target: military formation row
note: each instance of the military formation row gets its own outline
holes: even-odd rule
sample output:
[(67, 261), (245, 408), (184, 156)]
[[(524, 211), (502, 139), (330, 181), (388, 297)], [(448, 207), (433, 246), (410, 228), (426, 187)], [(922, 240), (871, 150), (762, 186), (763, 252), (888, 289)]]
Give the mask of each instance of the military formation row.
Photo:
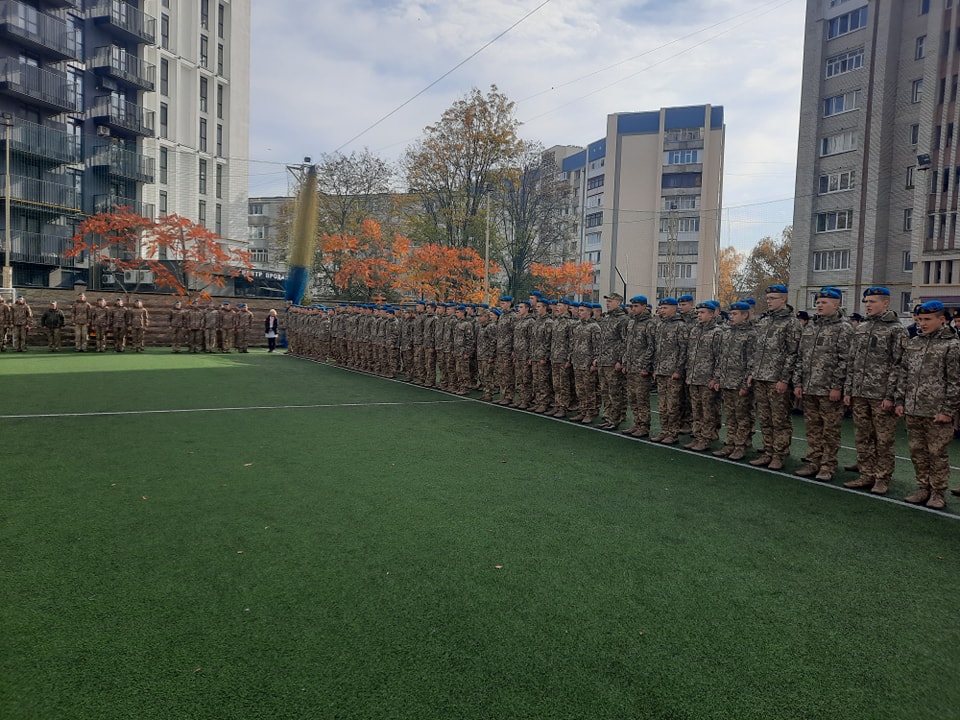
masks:
[[(789, 454), (793, 433), (791, 409), (801, 403), (806, 422), (807, 453), (796, 474), (829, 483), (837, 472), (841, 419), (849, 408), (855, 421), (859, 476), (844, 485), (886, 494), (894, 471), (894, 435), (898, 417), (905, 417), (918, 488), (906, 501), (944, 508), (950, 472), (947, 452), (960, 402), (960, 342), (948, 324), (948, 311), (936, 300), (920, 306), (916, 318), (922, 332), (911, 339), (890, 306), (890, 291), (879, 286), (864, 291), (865, 320), (854, 327), (840, 311), (841, 292), (833, 287), (818, 292), (816, 317), (804, 327), (787, 302), (787, 287), (777, 284), (766, 289), (766, 312), (756, 319), (752, 301), (736, 302), (723, 312), (716, 300), (694, 304), (692, 296), (661, 299), (655, 313), (645, 297), (633, 297), (626, 308), (620, 295), (605, 296), (606, 313), (593, 304), (535, 297), (516, 303), (504, 296), (496, 308), (447, 303), (418, 303), (415, 307), (345, 306), (334, 308), (289, 308), (286, 323), (292, 353), (390, 377), (402, 371), (408, 381), (462, 395), (478, 389), (483, 400), (588, 424), (600, 417), (602, 430), (619, 430), (631, 411), (632, 423), (620, 432), (670, 445), (689, 433), (687, 448), (737, 460), (746, 458), (758, 423), (763, 445), (750, 464), (780, 470)], [(651, 395), (656, 390), (661, 429), (651, 437)], [(727, 428), (722, 446), (716, 447), (722, 424)]]

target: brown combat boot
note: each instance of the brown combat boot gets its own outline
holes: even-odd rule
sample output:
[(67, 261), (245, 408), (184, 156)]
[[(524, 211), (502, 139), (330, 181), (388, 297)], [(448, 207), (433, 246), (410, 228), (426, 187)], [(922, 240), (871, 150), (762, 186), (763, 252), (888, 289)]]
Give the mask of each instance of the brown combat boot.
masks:
[(783, 469), (784, 465), (783, 461), (783, 457), (779, 455), (773, 455), (767, 467), (768, 469), (775, 470), (779, 470)]
[(666, 437), (666, 433), (662, 431), (650, 438), (651, 442), (661, 442), (664, 437)]
[(956, 496), (960, 496), (960, 487), (949, 490), (952, 494)]
[(639, 430), (639, 426), (635, 425), (633, 425), (628, 428), (624, 430), (621, 431), (622, 434), (629, 435), (633, 435), (636, 430)]
[(860, 468), (858, 463), (856, 463), (849, 465), (845, 465), (844, 468), (845, 471), (855, 472), (859, 472)]
[(912, 494), (902, 499), (906, 502), (913, 504), (925, 504), (930, 498), (930, 491), (928, 488), (920, 487)]
[(822, 467), (816, 475), (815, 479), (822, 482), (828, 482), (832, 481), (833, 477), (833, 472), (828, 468)]
[(665, 445), (674, 445), (678, 443), (678, 438), (674, 435), (665, 435), (659, 442)]
[(734, 448), (730, 446), (726, 445), (718, 450), (712, 452), (713, 455), (719, 457), (728, 457), (733, 452)]
[(881, 478), (876, 480), (873, 486), (870, 491), (875, 494), (882, 495), (886, 494), (889, 490), (890, 478)]
[(873, 488), (876, 483), (873, 478), (862, 476), (855, 480), (844, 483), (843, 486), (850, 489)]
[(944, 490), (939, 490), (935, 489), (931, 491), (930, 496), (926, 503), (926, 507), (934, 509), (943, 509), (946, 505)]
[(802, 477), (811, 477), (816, 475), (819, 471), (819, 466), (808, 463), (795, 470), (795, 474)]
[(697, 440), (694, 444), (689, 447), (690, 450), (697, 452), (701, 452), (707, 450), (711, 445), (710, 441), (705, 440), (701, 439), (702, 440)]
[(585, 414), (580, 422), (583, 424), (591, 424), (593, 421), (593, 416), (588, 414)]
[(560, 407), (556, 409), (556, 411), (551, 414), (552, 417), (561, 419), (566, 418), (567, 412), (565, 408)]
[(771, 455), (765, 453), (749, 462), (750, 466), (760, 467), (769, 465), (772, 460), (773, 459)]
[(744, 447), (737, 446), (733, 449), (727, 457), (731, 460), (740, 460), (745, 457), (746, 451)]
[(700, 441), (696, 439), (693, 439), (689, 442), (685, 443), (682, 447), (685, 449), (693, 449)]
[(569, 418), (571, 422), (581, 422), (584, 418), (583, 414), (578, 414), (574, 416), (570, 418)]

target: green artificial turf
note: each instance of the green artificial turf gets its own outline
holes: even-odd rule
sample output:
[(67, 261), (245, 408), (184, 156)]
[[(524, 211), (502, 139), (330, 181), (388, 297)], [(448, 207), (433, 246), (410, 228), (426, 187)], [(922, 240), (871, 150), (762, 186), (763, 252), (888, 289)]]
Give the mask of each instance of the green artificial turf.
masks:
[[(960, 629), (952, 608), (960, 592), (960, 526), (954, 519), (757, 470), (283, 356), (178, 356), (156, 353), (0, 357), (0, 415), (132, 413), (0, 419), (0, 677), (0, 717), (5, 719), (216, 718), (585, 718), (596, 719), (947, 718), (957, 714), (960, 692), (950, 672), (960, 667)], [(909, 487), (908, 465), (898, 469), (898, 484)]]

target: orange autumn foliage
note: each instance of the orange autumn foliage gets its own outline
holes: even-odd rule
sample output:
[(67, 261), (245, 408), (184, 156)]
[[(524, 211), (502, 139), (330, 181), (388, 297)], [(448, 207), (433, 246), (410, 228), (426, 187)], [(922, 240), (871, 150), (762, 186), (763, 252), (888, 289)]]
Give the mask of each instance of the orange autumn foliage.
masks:
[[(446, 247), (436, 244), (426, 244), (413, 249), (404, 260), (403, 274), (396, 288), (403, 292), (412, 293), (421, 298), (443, 301), (482, 302), (483, 295), (484, 260), (473, 248)], [(490, 275), (499, 272), (499, 268), (491, 262)]]
[(594, 268), (592, 263), (566, 262), (556, 266), (537, 263), (531, 263), (531, 275), (535, 283), (535, 287), (549, 297), (561, 297), (588, 293), (594, 281)]
[(341, 233), (334, 234), (324, 233), (319, 237), (319, 249), (322, 265), (335, 267), (335, 271), (332, 275), (332, 282), (339, 290), (362, 289), (368, 297), (374, 294), (384, 294), (395, 289), (402, 267), (402, 262), (410, 247), (410, 240), (398, 234), (388, 237), (383, 234), (379, 223), (371, 219), (367, 219), (362, 222), (360, 230), (356, 235)]

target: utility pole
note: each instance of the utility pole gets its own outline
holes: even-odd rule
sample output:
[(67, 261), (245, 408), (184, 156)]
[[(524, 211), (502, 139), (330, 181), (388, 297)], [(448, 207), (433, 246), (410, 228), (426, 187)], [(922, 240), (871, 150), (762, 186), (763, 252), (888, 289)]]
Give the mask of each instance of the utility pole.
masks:
[(5, 154), (5, 168), (4, 185), (5, 191), (4, 214), (5, 221), (4, 238), (5, 258), (2, 273), (2, 282), (3, 288), (13, 290), (13, 281), (11, 259), (11, 191), (10, 152), (11, 130), (13, 123), (13, 117), (11, 113), (5, 111), (2, 115), (2, 122), (4, 126)]
[(665, 297), (675, 297), (677, 286), (678, 237), (679, 217), (675, 203), (672, 203), (667, 216), (667, 230), (668, 234), (664, 281), (665, 291)]

